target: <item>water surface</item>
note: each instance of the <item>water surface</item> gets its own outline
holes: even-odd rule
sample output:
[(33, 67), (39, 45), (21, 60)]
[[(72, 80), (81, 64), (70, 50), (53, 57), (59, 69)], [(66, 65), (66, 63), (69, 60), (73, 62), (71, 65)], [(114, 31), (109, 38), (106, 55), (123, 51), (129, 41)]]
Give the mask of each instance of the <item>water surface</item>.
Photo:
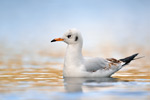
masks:
[(136, 100), (150, 100), (150, 66), (142, 65), (144, 66), (138, 65), (134, 66), (132, 63), (130, 66), (127, 66), (115, 74), (111, 77), (107, 78), (63, 78), (62, 74), (63, 62), (63, 58), (58, 58), (42, 56), (23, 56), (19, 55), (15, 56), (11, 55), (12, 56), (1, 56), (0, 63), (0, 96), (1, 100), (98, 100), (102, 99), (109, 100), (117, 100), (115, 99), (125, 100), (129, 99)]

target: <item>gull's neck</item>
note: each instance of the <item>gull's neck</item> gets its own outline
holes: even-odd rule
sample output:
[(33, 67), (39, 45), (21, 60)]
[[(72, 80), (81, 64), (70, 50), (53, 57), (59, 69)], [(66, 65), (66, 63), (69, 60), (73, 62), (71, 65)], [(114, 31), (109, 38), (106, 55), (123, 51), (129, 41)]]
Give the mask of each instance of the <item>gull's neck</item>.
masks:
[(67, 46), (66, 54), (65, 59), (65, 66), (72, 66), (73, 65), (78, 66), (82, 63), (83, 59), (82, 52), (82, 43), (80, 44), (72, 44)]

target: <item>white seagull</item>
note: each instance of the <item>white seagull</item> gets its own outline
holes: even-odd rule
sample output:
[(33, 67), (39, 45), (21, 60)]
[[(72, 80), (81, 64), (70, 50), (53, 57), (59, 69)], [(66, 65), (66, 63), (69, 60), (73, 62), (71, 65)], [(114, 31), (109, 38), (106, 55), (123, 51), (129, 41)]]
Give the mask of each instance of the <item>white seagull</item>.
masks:
[(65, 77), (109, 77), (113, 74), (119, 70), (124, 66), (128, 64), (133, 60), (137, 59), (139, 58), (134, 58), (139, 54), (137, 53), (131, 56), (121, 59), (118, 60), (113, 58), (108, 58), (106, 59), (98, 57), (92, 58), (86, 58), (82, 56), (82, 48), (83, 40), (81, 34), (78, 30), (74, 29), (71, 29), (64, 33), (63, 37), (59, 38), (56, 38), (51, 41), (52, 42), (59, 41), (63, 41), (68, 44), (67, 48), (64, 62), (63, 75)]

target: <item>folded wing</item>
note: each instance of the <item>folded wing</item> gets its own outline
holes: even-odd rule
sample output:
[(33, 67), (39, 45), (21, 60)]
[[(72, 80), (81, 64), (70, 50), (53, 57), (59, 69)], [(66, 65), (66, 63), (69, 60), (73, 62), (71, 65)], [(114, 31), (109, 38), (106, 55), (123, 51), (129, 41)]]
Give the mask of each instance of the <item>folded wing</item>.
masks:
[(121, 65), (121, 61), (117, 60), (113, 58), (103, 59), (105, 58), (100, 58), (96, 57), (98, 58), (89, 58), (88, 60), (88, 58), (84, 60), (84, 64), (86, 69), (86, 71), (91, 72), (96, 72), (98, 70), (102, 70), (103, 69), (107, 70), (112, 68), (115, 69), (113, 68), (117, 69), (115, 70), (120, 69)]

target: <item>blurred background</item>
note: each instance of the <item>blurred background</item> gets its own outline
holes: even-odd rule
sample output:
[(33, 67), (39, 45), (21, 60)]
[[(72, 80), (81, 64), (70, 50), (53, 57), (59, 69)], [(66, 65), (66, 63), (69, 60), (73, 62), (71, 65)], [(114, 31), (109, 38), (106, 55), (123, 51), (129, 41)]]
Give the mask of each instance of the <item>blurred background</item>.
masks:
[[(101, 98), (107, 100), (114, 98), (114, 100), (129, 97), (135, 100), (140, 99), (149, 100), (150, 94), (150, 45), (150, 0), (0, 0), (0, 96), (1, 100), (35, 100), (52, 99), (52, 97), (62, 100), (61, 98), (64, 97), (64, 100), (70, 98), (78, 97), (86, 100), (95, 97)], [(64, 83), (65, 84), (62, 73), (66, 44), (62, 42), (50, 43), (52, 39), (60, 37), (70, 28), (76, 28), (81, 32), (84, 40), (83, 51), (83, 56), (91, 56), (123, 58), (138, 52), (141, 56), (146, 56), (138, 61), (133, 61), (130, 65), (123, 68), (112, 76), (113, 78), (117, 78), (115, 83), (107, 81), (101, 82), (91, 81), (94, 83), (88, 85), (84, 84), (82, 87), (84, 94), (79, 94), (83, 92), (78, 90), (77, 94), (64, 94), (65, 90)], [(77, 87), (80, 84), (76, 83)]]
[[(71, 28), (77, 28), (82, 33), (84, 40), (84, 51), (89, 52), (93, 55), (111, 56), (112, 55), (116, 56), (116, 52), (120, 54), (122, 53), (128, 56), (133, 53), (139, 52), (143, 54), (149, 52), (149, 48), (150, 38), (150, 12), (149, 14), (150, 8), (150, 0), (74, 0), (76, 1), (70, 0), (10, 0), (0, 0), (0, 10), (1, 14), (0, 19), (0, 46), (1, 50), (6, 49), (17, 52), (33, 51), (39, 52), (46, 53), (50, 54), (51, 52), (59, 54), (63, 54), (65, 50), (66, 46), (64, 43), (60, 43), (54, 44), (50, 43), (50, 40), (57, 37), (61, 37), (65, 31)], [(61, 49), (63, 53), (59, 50)]]
[[(1, 63), (8, 60), (9, 56), (13, 56), (12, 60), (13, 59), (18, 56), (21, 57), (27, 56), (32, 59), (36, 59), (37, 54), (39, 56), (54, 57), (58, 57), (63, 58), (65, 54), (66, 44), (62, 42), (56, 43), (49, 43), (53, 38), (57, 38), (62, 36), (68, 29), (75, 28), (79, 30), (82, 34), (84, 40), (83, 53), (86, 56), (114, 57), (121, 58), (139, 52), (141, 56), (145, 56), (143, 60), (145, 65), (150, 65), (149, 58), (150, 60), (150, 53), (149, 51), (150, 47), (149, 42), (150, 44), (150, 12), (150, 1), (148, 0), (74, 0), (37, 0), (0, 0), (0, 47)], [(31, 58), (32, 54), (35, 58)]]

